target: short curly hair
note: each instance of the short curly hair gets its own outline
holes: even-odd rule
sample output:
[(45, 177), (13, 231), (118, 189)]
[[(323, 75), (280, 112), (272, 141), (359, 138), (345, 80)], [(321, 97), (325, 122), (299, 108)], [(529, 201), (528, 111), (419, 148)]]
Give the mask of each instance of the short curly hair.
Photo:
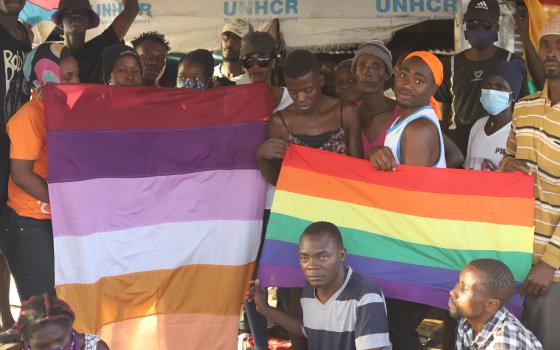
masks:
[(499, 299), (502, 305), (503, 305), (510, 299), (514, 292), (515, 288), (515, 279), (509, 267), (500, 261), (493, 259), (478, 259), (470, 262), (469, 265), (475, 268), (484, 274), (482, 281), (487, 293), (493, 298)]
[(142, 33), (137, 37), (132, 40), (131, 43), (134, 49), (136, 50), (139, 45), (146, 41), (152, 41), (160, 44), (165, 47), (167, 53), (171, 50), (171, 49), (169, 41), (165, 38), (164, 34), (160, 33), (156, 31), (148, 31), (150, 32), (146, 32)]

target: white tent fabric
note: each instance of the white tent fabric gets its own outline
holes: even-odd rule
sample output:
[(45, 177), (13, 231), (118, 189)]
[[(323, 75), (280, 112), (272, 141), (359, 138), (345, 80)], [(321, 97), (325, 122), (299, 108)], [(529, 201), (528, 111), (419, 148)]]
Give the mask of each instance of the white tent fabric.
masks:
[[(140, 14), (129, 32), (127, 41), (145, 31), (156, 30), (164, 33), (171, 43), (173, 51), (186, 51), (199, 48), (216, 49), (220, 47), (219, 34), (225, 22), (237, 17), (248, 19), (257, 29), (264, 27), (274, 18), (279, 18), (281, 30), (288, 47), (292, 48), (299, 47), (312, 48), (341, 46), (375, 39), (388, 40), (395, 31), (428, 19), (454, 19), (457, 0), (259, 0), (140, 0)], [(87, 32), (89, 37), (96, 35), (109, 25), (122, 8), (121, 0), (91, 0), (93, 8), (101, 18), (100, 28)]]

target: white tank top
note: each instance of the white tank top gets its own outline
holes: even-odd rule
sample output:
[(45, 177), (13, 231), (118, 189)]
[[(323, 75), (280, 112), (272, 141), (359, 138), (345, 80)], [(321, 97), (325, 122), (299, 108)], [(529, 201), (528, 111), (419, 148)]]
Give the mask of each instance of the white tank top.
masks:
[(400, 149), (401, 141), (403, 133), (408, 124), (420, 118), (425, 118), (431, 121), (437, 129), (440, 146), (440, 154), (438, 159), (432, 167), (439, 168), (446, 168), (445, 153), (442, 134), (437, 116), (431, 106), (426, 106), (421, 108), (403, 120), (397, 119), (390, 127), (386, 134), (384, 145), (390, 149), (391, 149), (397, 163), (400, 164), (402, 159)]

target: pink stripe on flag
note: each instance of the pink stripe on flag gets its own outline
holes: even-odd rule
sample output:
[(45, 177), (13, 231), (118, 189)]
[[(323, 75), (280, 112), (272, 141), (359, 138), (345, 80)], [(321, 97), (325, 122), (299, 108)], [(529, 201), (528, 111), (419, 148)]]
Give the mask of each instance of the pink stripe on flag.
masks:
[[(54, 236), (85, 236), (98, 232), (114, 231), (138, 227), (168, 223), (213, 220), (258, 220), (262, 218), (265, 188), (265, 182), (259, 170), (214, 170), (188, 174), (142, 178), (103, 178), (74, 182), (49, 184), (49, 190), (52, 206), (53, 226)], [(263, 200), (254, 200), (261, 197)]]
[(59, 5), (59, 0), (29, 0), (29, 2), (34, 4), (47, 10), (57, 9)]

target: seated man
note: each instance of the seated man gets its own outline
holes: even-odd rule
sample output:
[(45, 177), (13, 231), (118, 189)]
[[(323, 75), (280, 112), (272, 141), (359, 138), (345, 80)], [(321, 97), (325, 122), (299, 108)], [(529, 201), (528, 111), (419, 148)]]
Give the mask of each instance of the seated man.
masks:
[(479, 259), (471, 262), (464, 267), (454, 288), (450, 291), (449, 306), (449, 312), (452, 317), (460, 319), (457, 331), (456, 350), (471, 349), (497, 349), (536, 350), (543, 349), (541, 344), (533, 334), (522, 325), (520, 321), (507, 310), (504, 305), (513, 294), (515, 289), (514, 278), (509, 268), (500, 261), (491, 259)]
[(303, 322), (296, 317), (267, 305), (267, 290), (262, 288), (256, 279), (248, 293), (248, 298), (254, 300), (258, 311), (292, 333), (306, 337), (310, 350), (390, 349), (387, 317), (383, 292), (374, 282), (353, 271), (345, 262), (346, 252), (344, 248), (341, 233), (334, 224), (326, 222), (316, 222), (307, 227), (301, 236), (299, 243), (300, 264), (307, 281), (302, 293), (301, 302), (303, 313)]

